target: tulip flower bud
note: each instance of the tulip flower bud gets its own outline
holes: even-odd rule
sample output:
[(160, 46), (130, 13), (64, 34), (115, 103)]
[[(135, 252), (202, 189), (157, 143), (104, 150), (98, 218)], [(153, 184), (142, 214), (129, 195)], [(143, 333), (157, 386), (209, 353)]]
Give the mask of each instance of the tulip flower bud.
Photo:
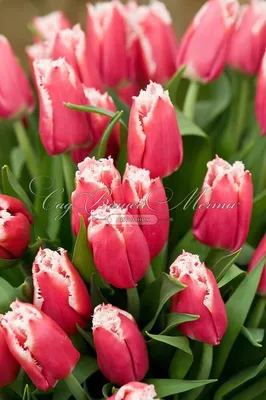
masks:
[(243, 72), (249, 74), (257, 74), (265, 51), (266, 43), (266, 5), (264, 1), (258, 0), (260, 1), (254, 1), (247, 5), (243, 5), (240, 12), (230, 44), (228, 56), (228, 63), (234, 68), (238, 69)]
[(0, 68), (0, 118), (15, 118), (33, 111), (35, 104), (33, 94), (26, 76), (23, 70), (19, 64), (7, 39), (2, 35), (0, 35), (0, 57), (1, 61)]
[[(98, 3), (94, 5), (90, 4), (87, 5), (87, 9), (88, 13), (87, 18), (87, 46), (91, 53), (91, 58), (95, 60), (101, 74), (104, 84), (111, 87), (114, 87), (127, 78), (127, 29), (125, 17), (125, 13), (123, 4), (116, 0), (108, 2)], [(119, 59), (119, 68), (114, 68), (118, 61)]]
[(204, 83), (209, 82), (217, 78), (222, 72), (226, 63), (229, 43), (234, 29), (234, 25), (238, 15), (239, 7), (237, 0), (210, 0), (202, 6), (202, 7), (194, 18), (182, 40), (180, 49), (178, 53), (177, 66), (178, 69), (183, 66), (187, 66), (184, 75), (190, 79), (200, 81)]
[(43, 391), (53, 388), (59, 380), (64, 379), (72, 372), (79, 359), (80, 355), (66, 334), (52, 319), (40, 311), (33, 305), (21, 302), (17, 300), (11, 304), (11, 311), (4, 315), (1, 322), (9, 350), (21, 365), (36, 387)]
[(76, 324), (84, 328), (87, 322), (90, 318), (92, 311), (91, 301), (86, 286), (73, 265), (68, 258), (67, 253), (64, 249), (59, 249), (59, 252), (48, 249), (40, 249), (33, 263), (32, 271), (34, 287), (34, 305), (50, 317), (68, 334), (73, 334), (77, 332)]
[(93, 318), (93, 338), (97, 354), (97, 360), (100, 370), (107, 379), (114, 384), (121, 386), (130, 382), (143, 379), (147, 372), (149, 367), (149, 363), (147, 349), (144, 339), (132, 315), (125, 311), (111, 305), (111, 303), (106, 305), (100, 305), (95, 308)]
[(110, 397), (109, 396), (108, 400), (134, 400), (132, 399), (139, 400), (150, 400), (157, 399), (158, 397), (155, 390), (154, 385), (149, 385), (144, 383), (138, 382), (130, 382), (122, 387)]
[(183, 146), (176, 115), (174, 107), (170, 100), (168, 91), (165, 91), (161, 85), (151, 82), (146, 89), (141, 91), (138, 97), (134, 97), (130, 115), (128, 141), (128, 155), (129, 163), (140, 168), (148, 169), (152, 178), (163, 177), (167, 176), (171, 174), (180, 167), (183, 159)]
[[(91, 146), (87, 148), (82, 148), (72, 151), (72, 157), (75, 163), (82, 162), (101, 140), (106, 128), (110, 121), (110, 117), (93, 113), (91, 115), (91, 124), (93, 135), (93, 142)], [(107, 92), (103, 94), (99, 91), (93, 88), (84, 88), (84, 92), (87, 100), (87, 105), (94, 106), (108, 110), (109, 110), (115, 113), (117, 110), (112, 98), (111, 98)], [(118, 122), (112, 131), (108, 141), (107, 147), (106, 156), (111, 156), (115, 159), (118, 154), (120, 146), (120, 123)]]
[[(248, 267), (248, 272), (252, 271), (253, 269), (266, 254), (266, 234), (265, 234), (259, 244), (254, 254)], [(257, 294), (261, 296), (266, 296), (266, 262), (264, 266), (264, 267), (260, 281), (257, 291)]]
[(39, 97), (40, 103), (40, 133), (42, 142), (50, 156), (60, 154), (80, 146), (87, 146), (92, 140), (92, 136), (90, 128), (89, 118), (87, 114), (71, 110), (64, 106), (64, 102), (70, 102), (75, 104), (86, 105), (86, 100), (81, 83), (76, 73), (70, 65), (62, 58), (54, 61), (50, 60), (36, 60), (33, 64)]
[(3, 330), (0, 324), (0, 366), (1, 370), (0, 379), (0, 388), (9, 384), (13, 382), (16, 378), (18, 374), (20, 369), (20, 365), (10, 352), (8, 347), (6, 341)]
[(0, 243), (0, 258), (7, 259), (20, 258), (26, 250), (30, 241), (30, 225), (32, 222), (32, 218), (21, 201), (12, 197), (4, 195), (0, 195), (0, 226), (1, 230)]
[(199, 319), (194, 321), (184, 323), (179, 325), (179, 327), (183, 334), (193, 339), (213, 345), (219, 344), (227, 328), (227, 320), (226, 309), (213, 273), (201, 262), (198, 255), (194, 255), (183, 251), (183, 254), (178, 257), (170, 267), (170, 275), (177, 280), (187, 286), (186, 288), (172, 297), (171, 302), (171, 312), (185, 313), (199, 315)]
[[(32, 22), (33, 26), (36, 30), (37, 34), (44, 40), (52, 38), (58, 32), (63, 29), (71, 28), (71, 26), (70, 22), (66, 17), (62, 11), (56, 11), (51, 13), (44, 16), (39, 17), (39, 16), (34, 17)], [(37, 41), (39, 41), (39, 38), (36, 38)]]
[(93, 59), (89, 59), (89, 57), (86, 46), (86, 37), (79, 24), (77, 24), (71, 29), (67, 29), (61, 30), (54, 36), (51, 54), (51, 58), (55, 60), (63, 56), (68, 64), (69, 63), (77, 73), (80, 79), (85, 85), (98, 89), (102, 89), (102, 84), (99, 72)]
[(169, 227), (170, 222), (169, 209), (165, 192), (162, 182), (159, 178), (153, 179), (150, 178), (150, 172), (127, 164), (122, 183), (125, 204), (128, 206), (128, 210), (132, 215), (137, 216), (141, 228), (147, 241), (149, 247), (151, 258), (153, 258), (160, 253), (160, 252), (166, 244), (168, 239)]
[(114, 163), (112, 158), (96, 160), (95, 157), (91, 158), (87, 157), (83, 162), (78, 164), (78, 170), (76, 173), (76, 188), (72, 195), (72, 229), (75, 235), (78, 234), (80, 226), (80, 219), (79, 214), (83, 216), (86, 226), (88, 226), (88, 219), (92, 211), (104, 204), (122, 203), (122, 195), (121, 178), (118, 170), (114, 167)]
[(208, 171), (205, 178), (195, 214), (193, 224), (193, 232), (195, 237), (201, 242), (212, 247), (222, 248), (237, 251), (244, 243), (247, 237), (252, 212), (253, 194), (253, 187), (251, 175), (249, 171), (245, 171), (243, 163), (238, 161), (232, 165), (217, 156), (216, 159), (208, 163)]
[(97, 268), (103, 278), (109, 283), (118, 288), (122, 288), (127, 289), (136, 287), (136, 283), (144, 277), (148, 269), (150, 261), (149, 249), (145, 237), (138, 224), (138, 219), (131, 216), (127, 210), (117, 205), (113, 205), (112, 208), (108, 206), (102, 206), (92, 212), (89, 220), (88, 233), (88, 241), (93, 251), (94, 261)]
[(266, 95), (265, 97), (266, 89), (266, 51), (263, 57), (261, 65), (257, 82), (257, 86), (255, 104), (255, 111), (258, 123), (261, 129), (261, 132), (264, 137), (266, 134), (266, 116), (265, 112), (266, 108)]

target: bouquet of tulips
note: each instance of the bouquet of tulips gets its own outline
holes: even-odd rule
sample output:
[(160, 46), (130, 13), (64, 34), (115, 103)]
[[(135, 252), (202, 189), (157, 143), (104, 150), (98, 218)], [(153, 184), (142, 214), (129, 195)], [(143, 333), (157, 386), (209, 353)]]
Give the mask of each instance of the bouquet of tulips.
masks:
[(208, 0), (196, 14), (181, 41), (175, 37), (171, 16), (163, 3), (156, 0), (149, 5), (114, 0), (87, 6), (87, 33), (78, 25), (72, 26), (62, 11), (34, 18), (31, 25), (34, 43), (26, 48), (31, 73), (27, 77), (6, 38), (0, 35), (0, 158), (2, 166), (0, 204), (0, 400), (102, 400), (148, 400), (166, 398), (177, 400), (262, 400), (266, 398), (266, 162), (266, 10), (266, 2), (258, 0), (240, 7), (237, 0)]

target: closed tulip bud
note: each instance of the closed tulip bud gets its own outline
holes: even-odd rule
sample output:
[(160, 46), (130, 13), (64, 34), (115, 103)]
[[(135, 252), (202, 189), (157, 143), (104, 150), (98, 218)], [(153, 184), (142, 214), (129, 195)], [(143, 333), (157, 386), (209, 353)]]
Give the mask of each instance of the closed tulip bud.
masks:
[[(111, 87), (117, 86), (119, 83), (127, 78), (127, 26), (125, 16), (124, 6), (118, 0), (114, 0), (109, 2), (98, 3), (94, 5), (90, 4), (87, 5), (87, 9), (88, 13), (87, 18), (87, 45), (90, 52), (90, 58), (94, 59), (100, 71), (104, 84)], [(114, 68), (118, 61), (119, 59), (119, 68)]]
[(257, 82), (256, 96), (255, 103), (255, 109), (257, 120), (261, 129), (261, 133), (264, 137), (266, 134), (266, 112), (265, 114), (266, 106), (266, 95), (265, 97), (266, 89), (266, 52), (263, 57), (261, 65)]
[[(104, 132), (106, 128), (110, 121), (110, 117), (93, 113), (91, 115), (91, 124), (93, 136), (93, 142), (91, 146), (87, 148), (83, 148), (77, 149), (72, 152), (72, 157), (75, 163), (78, 163), (83, 161), (101, 140)], [(107, 92), (102, 94), (101, 92), (93, 88), (84, 88), (84, 92), (87, 100), (87, 105), (94, 106), (115, 112), (117, 112), (116, 107), (112, 99)], [(118, 154), (120, 146), (120, 123), (118, 122), (113, 129), (108, 141), (107, 146), (106, 157), (111, 156), (115, 159)]]
[(11, 304), (11, 311), (4, 315), (1, 322), (4, 332), (7, 344), (11, 353), (21, 365), (36, 387), (43, 391), (53, 388), (59, 380), (64, 379), (71, 374), (79, 359), (80, 355), (64, 331), (49, 317), (36, 308), (34, 305), (16, 301)]
[[(248, 272), (252, 271), (253, 269), (266, 254), (266, 234), (265, 234), (259, 244), (254, 254), (248, 267)], [(264, 268), (257, 291), (257, 294), (261, 296), (266, 296), (266, 264), (265, 262)]]
[(194, 18), (182, 40), (180, 49), (178, 53), (177, 68), (187, 66), (184, 74), (187, 78), (200, 81), (204, 83), (214, 80), (221, 74), (227, 61), (228, 48), (233, 31), (235, 22), (239, 11), (238, 0), (209, 0), (200, 10)]
[(147, 241), (149, 247), (151, 258), (153, 258), (160, 253), (160, 252), (166, 244), (168, 239), (169, 227), (170, 222), (169, 209), (164, 187), (160, 179), (159, 178), (153, 179), (150, 178), (150, 172), (127, 164), (123, 179), (123, 191), (125, 204), (128, 206), (128, 210), (132, 215), (137, 216), (141, 228)]
[(171, 302), (171, 312), (184, 313), (199, 315), (199, 319), (194, 321), (184, 323), (179, 325), (179, 328), (186, 337), (200, 341), (213, 345), (219, 344), (227, 328), (227, 320), (226, 309), (213, 273), (201, 262), (198, 255), (194, 255), (183, 251), (183, 254), (178, 257), (170, 267), (170, 275), (175, 279), (187, 286), (186, 288), (172, 297)]
[(92, 212), (88, 228), (88, 240), (93, 252), (94, 260), (96, 266), (102, 277), (109, 283), (118, 288), (128, 289), (136, 287), (136, 283), (144, 277), (148, 269), (150, 261), (149, 249), (144, 235), (139, 226), (137, 219), (130, 215), (126, 209), (116, 205), (112, 207), (102, 206)]
[(243, 163), (238, 161), (232, 165), (217, 156), (216, 159), (208, 163), (208, 171), (205, 178), (199, 200), (194, 217), (193, 226), (193, 232), (196, 239), (205, 244), (212, 247), (228, 249), (235, 251), (242, 247), (247, 237), (252, 212), (253, 194), (253, 187), (251, 175), (249, 171), (245, 171)]
[(87, 51), (86, 44), (86, 37), (79, 24), (70, 29), (61, 30), (54, 36), (51, 54), (51, 58), (55, 60), (61, 57), (64, 57), (66, 61), (70, 64), (77, 73), (80, 79), (85, 85), (98, 89), (102, 89), (102, 84), (99, 72), (93, 59), (89, 59), (89, 55)]
[(0, 258), (5, 259), (9, 259), (20, 258), (25, 252), (30, 241), (30, 233), (32, 218), (21, 201), (9, 196), (4, 195), (0, 195), (0, 233)]
[(3, 35), (0, 35), (0, 57), (1, 61), (0, 68), (0, 118), (6, 119), (20, 117), (34, 110), (35, 104), (33, 94), (26, 76), (23, 70), (18, 62), (8, 41)]
[(109, 396), (108, 400), (134, 400), (132, 399), (139, 400), (152, 400), (158, 398), (158, 397), (155, 390), (154, 385), (150, 385), (140, 382), (130, 382), (122, 387), (110, 397)]
[(50, 156), (66, 152), (80, 146), (87, 146), (92, 140), (89, 118), (87, 114), (71, 110), (64, 106), (64, 102), (70, 102), (75, 104), (86, 105), (86, 100), (81, 83), (74, 69), (62, 58), (54, 61), (50, 60), (46, 60), (34, 61), (33, 65), (40, 103), (40, 134), (42, 142)]
[(258, 0), (260, 1), (253, 1), (248, 5), (243, 5), (240, 12), (230, 44), (228, 59), (228, 63), (234, 68), (238, 69), (243, 72), (249, 74), (257, 74), (265, 51), (266, 43), (266, 5), (264, 1)]
[(121, 179), (120, 174), (114, 166), (113, 158), (96, 160), (94, 157), (92, 158), (87, 157), (83, 162), (78, 164), (78, 170), (76, 173), (76, 188), (72, 195), (72, 230), (77, 236), (80, 226), (80, 219), (79, 215), (83, 216), (86, 226), (88, 226), (88, 219), (92, 211), (104, 204), (121, 203), (123, 198), (122, 199)]
[(95, 308), (93, 318), (93, 338), (97, 355), (97, 361), (100, 369), (104, 376), (112, 383), (121, 386), (133, 381), (142, 380), (148, 371), (149, 363), (147, 349), (144, 339), (132, 315), (125, 311), (111, 305), (112, 304), (100, 305)]
[(73, 265), (68, 258), (67, 253), (64, 249), (59, 249), (59, 252), (48, 249), (40, 249), (33, 263), (32, 273), (34, 286), (34, 305), (50, 317), (68, 334), (73, 334), (77, 332), (76, 324), (84, 328), (89, 320), (92, 312), (92, 307), (90, 298), (86, 286)]
[(133, 98), (133, 103), (130, 114), (128, 141), (128, 157), (129, 163), (138, 167), (146, 169), (150, 171), (151, 178), (165, 177), (171, 174), (180, 167), (183, 159), (183, 146), (176, 115), (174, 107), (170, 100), (168, 91), (165, 91), (161, 85), (151, 82), (145, 90), (141, 90), (139, 96)]
[(0, 365), (1, 369), (0, 380), (0, 388), (9, 384), (13, 382), (16, 378), (19, 372), (20, 368), (20, 366), (16, 359), (14, 358), (9, 349), (7, 345), (3, 330), (0, 324)]
[(66, 17), (62, 11), (56, 11), (51, 13), (44, 16), (37, 16), (33, 18), (32, 24), (36, 31), (39, 36), (39, 38), (36, 38), (38, 42), (41, 37), (44, 40), (52, 38), (58, 32), (63, 29), (71, 28), (71, 26), (70, 22)]

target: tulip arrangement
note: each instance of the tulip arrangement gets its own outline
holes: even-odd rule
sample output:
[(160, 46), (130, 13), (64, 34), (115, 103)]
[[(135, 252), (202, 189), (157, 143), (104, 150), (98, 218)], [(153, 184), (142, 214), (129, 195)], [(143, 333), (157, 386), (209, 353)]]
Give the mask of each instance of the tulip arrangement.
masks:
[(266, 395), (266, 144), (266, 3), (262, 0), (254, 0), (240, 7), (237, 0), (208, 0), (195, 16), (181, 40), (176, 39), (171, 17), (163, 2), (155, 0), (148, 5), (138, 5), (135, 0), (124, 3), (114, 0), (88, 6), (86, 34), (79, 24), (73, 26), (62, 11), (34, 18), (31, 27), (34, 43), (26, 48), (30, 73), (27, 77), (6, 37), (0, 35), (0, 123), (2, 172), (0, 183), (0, 399), (15, 400), (87, 400), (149, 400), (169, 397), (174, 400), (263, 400)]

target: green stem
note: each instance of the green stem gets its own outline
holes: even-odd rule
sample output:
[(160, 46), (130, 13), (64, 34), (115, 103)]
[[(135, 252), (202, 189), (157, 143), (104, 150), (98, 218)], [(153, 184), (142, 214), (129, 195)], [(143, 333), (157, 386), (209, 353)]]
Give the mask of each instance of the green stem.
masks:
[(263, 150), (262, 163), (260, 176), (259, 185), (259, 192), (262, 192), (265, 188), (266, 190), (266, 148)]
[(185, 99), (183, 108), (183, 112), (186, 117), (191, 120), (194, 120), (195, 114), (195, 108), (200, 86), (199, 82), (194, 80), (190, 82), (187, 93)]
[(144, 279), (146, 286), (147, 286), (153, 282), (155, 281), (155, 276), (151, 265), (150, 265), (148, 270), (144, 278)]
[(127, 309), (129, 313), (133, 315), (133, 316), (136, 320), (136, 322), (139, 318), (140, 304), (138, 292), (137, 288), (133, 288), (131, 289), (127, 289)]
[(74, 169), (74, 164), (71, 158), (71, 157), (70, 153), (65, 153), (61, 155), (62, 165), (65, 182), (68, 198), (69, 202), (71, 199), (71, 195), (75, 188), (74, 181), (75, 170)]
[(250, 96), (252, 85), (252, 80), (248, 77), (243, 75), (240, 78), (239, 96), (237, 98), (237, 109), (235, 117), (235, 131), (231, 133), (231, 137), (234, 151), (238, 151), (240, 143), (242, 134), (246, 127), (247, 123), (248, 111)]
[(39, 173), (38, 172), (39, 168), (36, 157), (35, 156), (34, 150), (32, 147), (26, 131), (22, 122), (22, 121), (18, 120), (14, 122), (14, 129), (18, 143), (25, 156), (27, 167), (32, 178), (36, 177)]
[(250, 328), (258, 328), (260, 324), (261, 320), (263, 316), (266, 304), (266, 298), (264, 297), (259, 296), (257, 299), (256, 304), (250, 315), (247, 325)]
[(88, 394), (86, 394), (77, 380), (73, 375), (74, 374), (70, 374), (67, 378), (64, 379), (64, 381), (72, 394), (75, 398), (77, 400), (91, 400), (91, 399)]

